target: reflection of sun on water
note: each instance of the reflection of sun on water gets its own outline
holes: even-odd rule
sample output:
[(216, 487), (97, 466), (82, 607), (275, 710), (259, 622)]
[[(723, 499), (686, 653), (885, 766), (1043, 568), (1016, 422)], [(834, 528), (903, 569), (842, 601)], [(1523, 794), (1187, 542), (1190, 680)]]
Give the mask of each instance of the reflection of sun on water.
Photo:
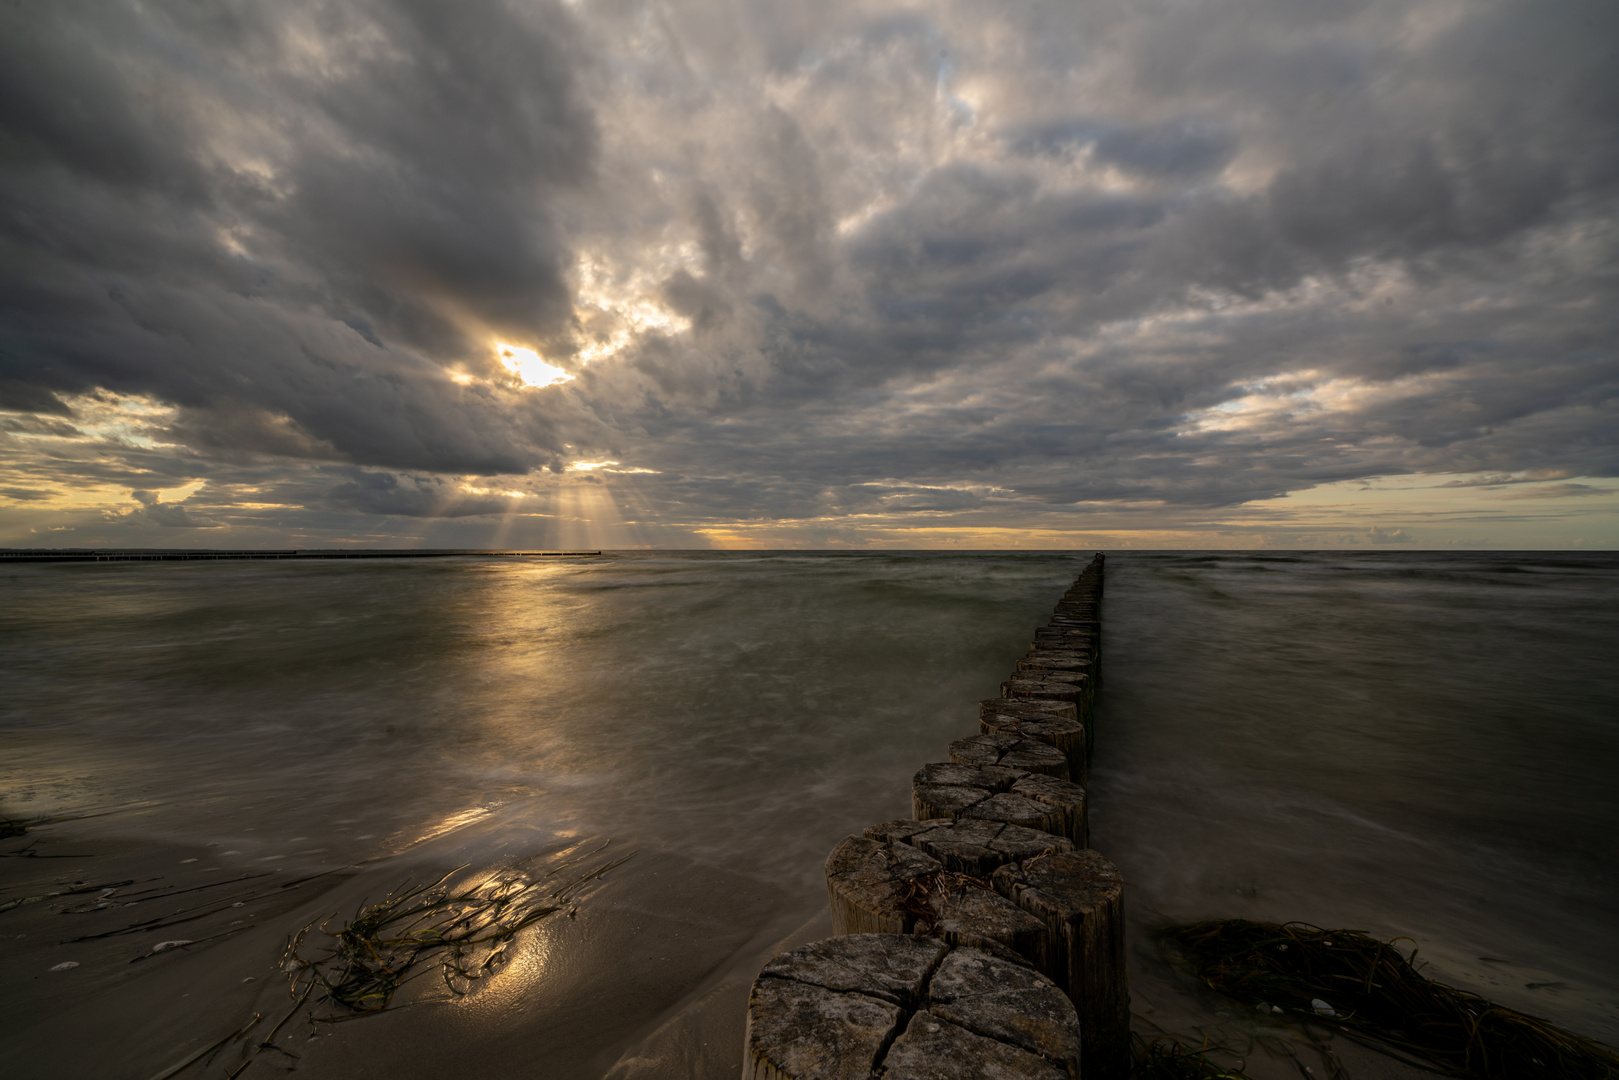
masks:
[(450, 814), (432, 826), (424, 833), (411, 842), (409, 846), (413, 846), (460, 829), (489, 816), (491, 812), (488, 808), (479, 807)]
[(520, 378), (526, 386), (543, 387), (571, 380), (575, 377), (562, 369), (543, 360), (535, 350), (519, 346), (498, 343), (495, 347), (502, 364)]

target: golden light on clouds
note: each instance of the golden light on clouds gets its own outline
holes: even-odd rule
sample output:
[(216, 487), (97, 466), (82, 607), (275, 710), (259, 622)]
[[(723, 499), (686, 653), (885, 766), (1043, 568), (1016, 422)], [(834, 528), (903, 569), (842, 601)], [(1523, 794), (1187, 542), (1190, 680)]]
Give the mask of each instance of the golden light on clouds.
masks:
[(574, 376), (563, 369), (547, 362), (534, 349), (497, 342), (495, 349), (502, 364), (521, 379), (526, 387), (545, 387), (572, 380)]
[(651, 469), (636, 467), (622, 467), (618, 461), (612, 460), (600, 461), (574, 461), (567, 466), (567, 471), (580, 471), (589, 472), (598, 470), (611, 473), (628, 474), (648, 474), (655, 475), (660, 471)]
[(607, 258), (587, 255), (580, 257), (575, 267), (576, 289), (575, 309), (585, 336), (576, 355), (581, 364), (606, 359), (626, 349), (639, 337), (650, 334), (674, 335), (690, 329), (690, 320), (664, 307), (657, 299), (662, 281), (676, 269), (699, 267), (701, 252), (695, 243), (664, 246), (641, 254), (644, 264), (634, 268), (609, 269)]
[(475, 485), (470, 483), (463, 482), (460, 489), (468, 494), (479, 495), (493, 495), (510, 498), (520, 499), (529, 497), (532, 493), (527, 491), (508, 488), (499, 488)]

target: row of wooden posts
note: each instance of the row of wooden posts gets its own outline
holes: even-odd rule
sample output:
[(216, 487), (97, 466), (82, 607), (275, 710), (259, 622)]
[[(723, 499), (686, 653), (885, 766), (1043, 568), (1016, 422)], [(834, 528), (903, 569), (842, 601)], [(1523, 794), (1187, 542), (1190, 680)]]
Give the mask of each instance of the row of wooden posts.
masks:
[(979, 705), (979, 732), (949, 744), (947, 761), (925, 765), (912, 780), (913, 818), (876, 824), (840, 842), (825, 862), (835, 936), (779, 955), (763, 968), (749, 998), (744, 1080), (1061, 1080), (1125, 1078), (1130, 1070), (1129, 1011), (1126, 982), (1121, 877), (1111, 863), (1089, 847), (1085, 787), (1093, 735), (1093, 702), (1099, 678), (1103, 556), (1098, 554), (1078, 577), (995, 698)]

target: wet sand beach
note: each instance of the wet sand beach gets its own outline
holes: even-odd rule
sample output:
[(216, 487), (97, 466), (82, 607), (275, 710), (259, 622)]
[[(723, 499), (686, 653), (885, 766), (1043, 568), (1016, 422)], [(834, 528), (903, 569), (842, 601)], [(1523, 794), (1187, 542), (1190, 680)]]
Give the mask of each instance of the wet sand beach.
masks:
[[(510, 961), (461, 999), (447, 992), (433, 960), (380, 1014), (345, 1023), (309, 1022), (346, 1014), (330, 1007), (296, 1008), (279, 962), (286, 940), (311, 921), (350, 915), (411, 875), (431, 881), (455, 852), (424, 851), (381, 867), (337, 868), (309, 881), (302, 869), (239, 872), (219, 864), (217, 849), (133, 843), (114, 834), (76, 838), (46, 827), (34, 840), (41, 857), (7, 859), (0, 866), (0, 887), (6, 897), (69, 887), (92, 865), (96, 885), (131, 880), (117, 894), (131, 899), (91, 911), (104, 888), (29, 904), (5, 913), (8, 939), (0, 975), (8, 1022), (0, 1050), (19, 1076), (152, 1076), (261, 1016), (246, 1042), (233, 1042), (196, 1066), (196, 1075), (222, 1075), (251, 1059), (253, 1073), (295, 1069), (308, 1076), (399, 1076), (473, 1065), (489, 1075), (601, 1076), (663, 1022), (730, 981), (744, 986), (777, 944), (795, 931), (782, 896), (760, 883), (650, 852), (640, 852), (594, 890), (575, 896), (574, 917), (560, 914), (523, 933)], [(740, 1017), (726, 1001), (723, 1045), (681, 1047), (681, 1068), (718, 1069), (740, 1058)], [(161, 928), (63, 944), (62, 934), (93, 935), (159, 917)], [(269, 1050), (258, 1045), (290, 1013)], [(629, 1062), (622, 1075), (645, 1075)], [(166, 895), (141, 900), (154, 887)]]

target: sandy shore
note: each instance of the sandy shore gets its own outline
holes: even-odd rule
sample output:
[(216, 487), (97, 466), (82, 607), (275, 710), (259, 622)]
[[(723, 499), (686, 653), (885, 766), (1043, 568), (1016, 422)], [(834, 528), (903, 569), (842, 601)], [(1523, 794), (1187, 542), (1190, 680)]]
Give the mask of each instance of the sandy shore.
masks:
[[(101, 835), (75, 835), (69, 826), (48, 826), (0, 845), (0, 903), (22, 896), (59, 893), (0, 912), (0, 1004), (9, 1020), (0, 1036), (0, 1055), (18, 1075), (150, 1079), (261, 1017), (249, 1032), (182, 1070), (180, 1077), (295, 1074), (312, 1077), (400, 1077), (470, 1071), (480, 1076), (640, 1080), (737, 1076), (748, 988), (761, 965), (776, 952), (831, 933), (823, 897), (794, 895), (765, 882), (644, 849), (578, 895), (574, 917), (550, 916), (520, 934), (510, 961), (464, 997), (451, 997), (433, 972), (409, 985), (379, 1014), (335, 1025), (309, 1020), (334, 1014), (331, 1006), (295, 1007), (279, 963), (288, 938), (307, 923), (352, 913), (407, 880), (426, 880), (453, 867), (441, 851), (417, 850), (364, 865), (235, 865), (219, 851)], [(1254, 1080), (1299, 1076), (1302, 1064), (1330, 1076), (1319, 1047), (1329, 1048), (1358, 1080), (1415, 1078), (1418, 1072), (1327, 1034), (1313, 1047), (1277, 1025), (1257, 1024), (1228, 1002), (1201, 991), (1159, 957), (1144, 926), (1133, 925), (1132, 986), (1136, 1028), (1239, 1047)], [(155, 945), (178, 939), (193, 943), (153, 952)]]
[[(404, 988), (384, 1013), (340, 1024), (309, 1023), (310, 1008), (294, 1009), (280, 961), (287, 939), (300, 927), (374, 902), (405, 879), (428, 880), (453, 866), (424, 851), (363, 866), (236, 867), (214, 850), (100, 836), (88, 839), (49, 826), (0, 846), (0, 904), (17, 897), (63, 892), (0, 912), (0, 1005), (9, 1019), (0, 1035), (0, 1056), (18, 1076), (152, 1077), (262, 1016), (248, 1037), (187, 1068), (180, 1076), (223, 1076), (247, 1062), (246, 1076), (294, 1071), (312, 1077), (397, 1077), (471, 1068), (484, 1076), (619, 1077), (732, 1075), (740, 1061), (746, 990), (759, 966), (780, 947), (829, 933), (814, 897), (795, 897), (755, 880), (643, 850), (576, 897), (575, 917), (550, 916), (519, 935), (511, 960), (464, 997), (452, 998), (434, 973)], [(255, 1047), (290, 1010), (270, 1049)], [(193, 941), (153, 953), (159, 942)], [(153, 929), (117, 932), (156, 919)]]

